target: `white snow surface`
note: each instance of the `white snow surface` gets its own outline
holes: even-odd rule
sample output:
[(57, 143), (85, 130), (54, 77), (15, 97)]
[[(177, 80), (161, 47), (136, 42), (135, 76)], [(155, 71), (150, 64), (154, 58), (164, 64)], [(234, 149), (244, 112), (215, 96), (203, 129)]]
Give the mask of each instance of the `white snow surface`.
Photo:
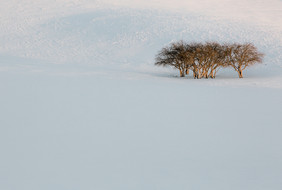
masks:
[[(0, 177), (0, 190), (67, 190), (74, 189), (91, 190), (172, 190), (196, 189), (203, 190), (282, 190), (282, 54), (282, 0), (149, 0), (8, 0), (0, 0)], [(243, 79), (238, 79), (236, 73), (230, 69), (221, 70), (215, 80), (195, 80), (190, 76), (179, 79), (177, 71), (170, 68), (158, 68), (154, 66), (154, 57), (160, 49), (171, 42), (179, 40), (194, 42), (216, 41), (221, 42), (253, 42), (265, 56), (264, 62), (245, 71)]]

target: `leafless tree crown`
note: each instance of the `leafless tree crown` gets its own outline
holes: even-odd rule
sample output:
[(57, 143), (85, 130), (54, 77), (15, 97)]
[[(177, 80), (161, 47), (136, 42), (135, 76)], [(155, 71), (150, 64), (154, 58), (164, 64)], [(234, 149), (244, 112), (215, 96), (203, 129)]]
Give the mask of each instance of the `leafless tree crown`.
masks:
[(264, 55), (258, 51), (256, 47), (252, 43), (238, 44), (237, 43), (231, 44), (220, 44), (216, 42), (196, 43), (186, 43), (183, 41), (175, 42), (164, 48), (156, 55), (156, 60), (155, 65), (160, 66), (171, 66), (179, 70), (180, 74), (180, 77), (184, 77), (191, 71), (193, 72), (193, 76), (198, 79), (203, 78), (215, 78), (217, 72), (220, 68), (231, 67), (236, 71), (237, 71), (240, 78), (244, 78), (242, 72), (249, 66), (253, 65), (257, 63), (261, 63)]

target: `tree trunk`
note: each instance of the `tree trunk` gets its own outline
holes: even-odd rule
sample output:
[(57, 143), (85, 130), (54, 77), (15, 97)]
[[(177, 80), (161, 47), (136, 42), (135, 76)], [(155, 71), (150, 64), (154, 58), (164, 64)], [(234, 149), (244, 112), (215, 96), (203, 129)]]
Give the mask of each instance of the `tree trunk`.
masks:
[(238, 72), (239, 78), (243, 78), (243, 74), (241, 69), (239, 69)]
[(214, 72), (215, 71), (211, 70), (209, 76), (210, 78), (214, 78)]
[(202, 74), (200, 70), (198, 70), (198, 72), (197, 79), (201, 79), (202, 78)]
[(208, 71), (205, 71), (204, 76), (207, 80), (209, 76), (208, 74)]
[(180, 70), (180, 77), (185, 77), (185, 74), (180, 68), (179, 72)]
[(196, 67), (195, 69), (194, 67), (193, 72), (194, 79), (198, 78), (198, 73)]
[(193, 73), (194, 79), (196, 79), (196, 72), (194, 70)]

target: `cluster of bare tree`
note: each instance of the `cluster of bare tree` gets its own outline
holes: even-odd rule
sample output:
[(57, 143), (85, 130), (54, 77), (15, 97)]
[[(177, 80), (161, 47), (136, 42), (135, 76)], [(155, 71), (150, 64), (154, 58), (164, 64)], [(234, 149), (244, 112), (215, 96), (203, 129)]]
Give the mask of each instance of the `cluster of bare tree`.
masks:
[(258, 51), (256, 47), (251, 43), (240, 44), (236, 43), (232, 44), (220, 44), (216, 42), (198, 43), (188, 43), (182, 41), (173, 43), (168, 46), (164, 48), (157, 54), (156, 59), (155, 65), (160, 66), (172, 66), (180, 71), (180, 76), (183, 77), (186, 75), (189, 75), (189, 71), (192, 71), (194, 78), (200, 79), (201, 78), (215, 78), (217, 71), (221, 68), (232, 67), (238, 72), (239, 78), (243, 78), (243, 72), (247, 67), (252, 65), (256, 63), (261, 63), (264, 55)]

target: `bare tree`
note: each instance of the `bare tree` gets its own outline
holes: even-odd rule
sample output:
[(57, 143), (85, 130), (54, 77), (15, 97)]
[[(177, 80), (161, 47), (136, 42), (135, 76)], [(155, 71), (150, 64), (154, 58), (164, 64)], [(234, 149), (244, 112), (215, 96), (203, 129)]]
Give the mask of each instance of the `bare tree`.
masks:
[(216, 74), (220, 68), (225, 67), (226, 65), (224, 61), (225, 57), (224, 51), (224, 47), (218, 43), (214, 42), (209, 42), (205, 44), (205, 55), (208, 57), (207, 60), (205, 72), (205, 77), (208, 78), (215, 78)]
[(199, 79), (204, 77), (207, 78), (212, 77), (210, 78), (215, 78), (216, 74), (216, 73), (220, 67), (224, 65), (223, 63), (224, 63), (223, 59), (224, 57), (223, 50), (221, 45), (215, 42), (208, 42), (204, 44), (199, 43), (195, 43), (187, 45), (190, 48), (186, 48), (191, 51), (190, 56), (191, 57), (192, 57), (194, 61), (193, 60), (192, 66), (194, 74), (194, 78), (195, 78)]
[(239, 78), (243, 78), (243, 70), (244, 70), (249, 66), (253, 65), (256, 63), (261, 63), (263, 59), (264, 55), (265, 54), (260, 53), (255, 46), (251, 43), (247, 43), (243, 44), (234, 44), (229, 47), (227, 52), (228, 52), (229, 65), (232, 67), (238, 72)]
[(192, 43), (190, 44), (186, 44), (186, 65), (187, 69), (189, 69), (193, 71), (193, 76), (198, 79), (202, 77), (201, 73), (202, 66), (204, 62), (204, 58), (205, 57), (201, 56), (203, 49), (203, 45), (200, 43)]
[(180, 74), (180, 77), (185, 77), (186, 72), (187, 73), (189, 74), (188, 69), (189, 68), (187, 62), (187, 54), (186, 47), (185, 43), (181, 41), (182, 42), (173, 43), (169, 45), (170, 46), (164, 48), (157, 54), (156, 59), (155, 65), (160, 66), (171, 66), (179, 70)]
[(204, 77), (207, 78), (215, 78), (217, 71), (221, 68), (229, 66), (233, 67), (237, 71), (240, 78), (244, 78), (242, 72), (249, 66), (253, 65), (253, 64), (262, 62), (263, 57), (264, 55), (258, 51), (256, 47), (252, 43), (240, 44), (224, 44), (222, 45), (216, 42), (208, 42), (204, 44), (200, 43), (192, 43), (188, 44), (182, 41), (173, 43), (168, 46), (164, 48), (157, 54), (156, 59), (155, 65), (162, 66), (171, 66), (179, 70), (180, 74), (180, 77), (184, 77), (185, 74), (189, 75), (189, 70), (193, 71), (193, 77), (199, 79)]
[(196, 68), (197, 66), (196, 72), (197, 70), (196, 77), (198, 79), (200, 79), (204, 76), (205, 72), (206, 68), (207, 70), (206, 66), (208, 61), (208, 56), (206, 56), (205, 47), (203, 44), (199, 43), (198, 43), (194, 46), (196, 46), (195, 51), (195, 56), (194, 54), (195, 59), (194, 64)]

